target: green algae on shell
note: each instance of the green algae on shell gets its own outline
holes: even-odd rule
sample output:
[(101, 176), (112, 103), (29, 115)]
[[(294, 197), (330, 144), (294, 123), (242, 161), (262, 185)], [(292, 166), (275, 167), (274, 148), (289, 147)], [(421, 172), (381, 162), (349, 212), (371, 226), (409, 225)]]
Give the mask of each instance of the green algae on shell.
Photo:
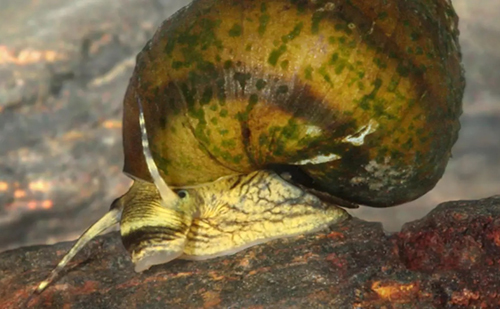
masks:
[(140, 97), (144, 106), (151, 149), (163, 177), (169, 185), (181, 187), (210, 182), (224, 176), (250, 172), (255, 170), (292, 165), (302, 172), (312, 187), (347, 200), (371, 206), (389, 206), (415, 199), (430, 190), (442, 176), (458, 131), (464, 82), (458, 42), (457, 18), (448, 1), (353, 0), (349, 1), (253, 0), (197, 0), (164, 22), (137, 58), (137, 64), (124, 101), (124, 128), (125, 172), (136, 178), (151, 180), (142, 156), (136, 96)]

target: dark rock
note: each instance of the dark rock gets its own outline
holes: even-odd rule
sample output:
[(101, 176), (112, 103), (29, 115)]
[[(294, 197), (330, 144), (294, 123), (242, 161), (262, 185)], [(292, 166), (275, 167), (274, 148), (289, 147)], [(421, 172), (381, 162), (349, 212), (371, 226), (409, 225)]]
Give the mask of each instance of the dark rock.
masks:
[[(311, 308), (492, 308), (500, 307), (500, 195), (482, 200), (448, 202), (440, 205), (425, 218), (405, 225), (402, 232), (389, 235), (384, 233), (381, 224), (352, 219), (320, 233), (274, 241), (245, 250), (232, 256), (197, 262), (177, 260), (168, 264), (157, 266), (141, 274), (135, 273), (117, 233), (110, 233), (91, 242), (47, 290), (29, 301), (29, 307), (38, 308)], [(25, 304), (34, 289), (47, 275), (73, 243), (61, 243), (53, 246), (36, 246), (0, 253), (0, 308), (16, 308)]]

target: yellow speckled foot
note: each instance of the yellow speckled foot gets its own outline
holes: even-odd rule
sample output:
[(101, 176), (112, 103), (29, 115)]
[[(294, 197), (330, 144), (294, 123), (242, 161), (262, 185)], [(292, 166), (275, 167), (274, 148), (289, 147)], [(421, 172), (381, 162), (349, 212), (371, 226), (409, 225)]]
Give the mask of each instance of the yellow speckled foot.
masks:
[(212, 183), (176, 191), (182, 202), (173, 204), (161, 203), (161, 197), (153, 184), (146, 182), (136, 181), (130, 191), (121, 199), (124, 206), (121, 223), (121, 232), (124, 245), (132, 255), (132, 259), (136, 266), (136, 271), (142, 271), (153, 265), (166, 263), (178, 257), (189, 259), (205, 259), (234, 253), (254, 245), (278, 238), (313, 232), (348, 218), (348, 214), (343, 209), (327, 203), (284, 180), (272, 171), (258, 171), (245, 175), (240, 175), (224, 178)]
[(349, 216), (344, 210), (333, 205), (324, 203), (316, 197), (287, 182), (273, 172), (267, 171), (259, 171), (250, 174), (224, 179), (204, 187), (197, 188), (195, 193), (205, 202), (200, 205), (200, 212), (199, 217), (194, 218), (189, 231), (182, 258), (191, 259), (205, 259), (234, 253), (254, 245), (278, 238), (313, 232), (326, 227), (330, 224), (344, 220)]

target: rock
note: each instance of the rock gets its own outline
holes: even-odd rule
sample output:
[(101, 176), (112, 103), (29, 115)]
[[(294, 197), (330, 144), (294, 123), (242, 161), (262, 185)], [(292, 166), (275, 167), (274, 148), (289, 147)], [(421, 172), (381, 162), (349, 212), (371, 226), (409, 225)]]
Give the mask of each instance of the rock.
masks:
[(405, 225), (400, 233), (385, 234), (380, 223), (372, 223), (353, 218), (319, 233), (272, 241), (243, 251), (234, 255), (205, 261), (177, 261), (158, 266), (139, 274), (135, 273), (116, 231), (98, 238), (77, 255), (66, 271), (45, 292), (28, 300), (33, 290), (49, 273), (73, 243), (62, 243), (51, 246), (34, 246), (0, 253), (0, 308), (17, 308), (25, 304), (34, 308), (305, 308), (488, 308), (500, 306), (500, 195), (482, 200), (448, 202), (440, 205), (422, 219)]

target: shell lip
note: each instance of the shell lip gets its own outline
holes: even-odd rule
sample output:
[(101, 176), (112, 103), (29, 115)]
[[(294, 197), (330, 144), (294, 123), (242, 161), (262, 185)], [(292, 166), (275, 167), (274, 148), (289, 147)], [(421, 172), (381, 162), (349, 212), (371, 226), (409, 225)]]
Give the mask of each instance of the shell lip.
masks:
[[(201, 187), (217, 182), (222, 181), (226, 179), (240, 175), (244, 175), (246, 173), (236, 173), (230, 175), (222, 176), (214, 180), (209, 182), (205, 182), (197, 184), (180, 186), (176, 186), (174, 185), (168, 184), (169, 188), (176, 190), (183, 189), (193, 189)], [(134, 175), (125, 171), (123, 171), (123, 173), (134, 181), (141, 181), (145, 182), (154, 183), (150, 180), (141, 178)]]
[(305, 172), (304, 172), (300, 166), (280, 164), (274, 164), (267, 167), (273, 171), (281, 177), (286, 181), (300, 188), (306, 192), (311, 194), (315, 196), (324, 202), (332, 204), (346, 208), (354, 209), (359, 208), (359, 205), (355, 203), (341, 198), (337, 196), (332, 195), (321, 188), (313, 178)]

